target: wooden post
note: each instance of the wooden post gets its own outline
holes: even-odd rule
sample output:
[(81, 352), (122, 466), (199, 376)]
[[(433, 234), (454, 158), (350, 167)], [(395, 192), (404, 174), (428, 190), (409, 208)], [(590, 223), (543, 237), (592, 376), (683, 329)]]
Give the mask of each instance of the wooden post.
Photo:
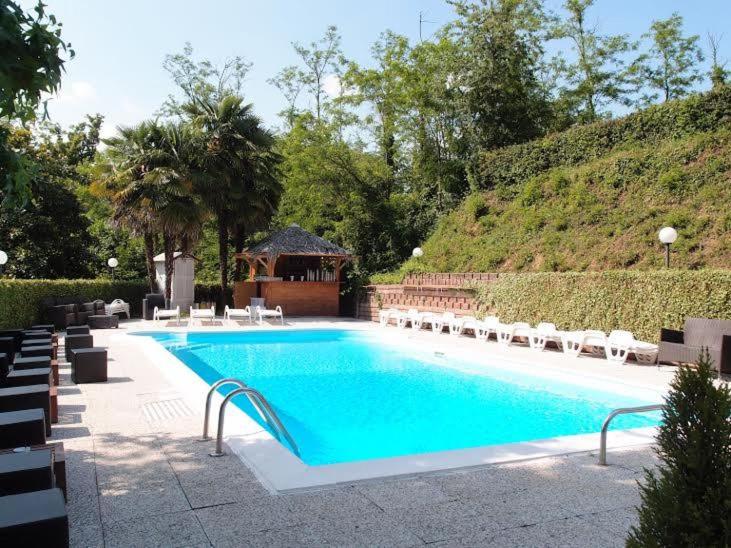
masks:
[(336, 282), (340, 282), (341, 280), (342, 257), (336, 257), (335, 262)]

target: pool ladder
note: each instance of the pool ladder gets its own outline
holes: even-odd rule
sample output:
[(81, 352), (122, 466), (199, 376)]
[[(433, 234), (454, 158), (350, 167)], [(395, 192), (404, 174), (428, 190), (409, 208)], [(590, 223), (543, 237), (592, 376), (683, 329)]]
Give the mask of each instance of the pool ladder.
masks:
[(243, 381), (233, 378), (225, 378), (214, 383), (209, 390), (206, 398), (203, 431), (201, 441), (208, 441), (212, 438), (208, 435), (210, 410), (213, 393), (220, 387), (227, 384), (233, 384), (239, 386), (224, 397), (219, 409), (216, 444), (216, 449), (210, 456), (219, 457), (224, 455), (223, 446), (223, 438), (225, 411), (227, 404), (238, 395), (245, 394), (264, 422), (270, 426), (280, 441), (285, 440), (296, 455), (300, 455), (298, 447), (294, 440), (284, 426), (274, 410), (263, 395), (255, 389), (247, 386)]
[(601, 429), (599, 459), (599, 464), (605, 466), (607, 465), (606, 454), (607, 434), (610, 422), (618, 415), (640, 413), (662, 410), (664, 405), (660, 404), (653, 404), (655, 405), (650, 405), (634, 407), (618, 408), (609, 413), (604, 422)]

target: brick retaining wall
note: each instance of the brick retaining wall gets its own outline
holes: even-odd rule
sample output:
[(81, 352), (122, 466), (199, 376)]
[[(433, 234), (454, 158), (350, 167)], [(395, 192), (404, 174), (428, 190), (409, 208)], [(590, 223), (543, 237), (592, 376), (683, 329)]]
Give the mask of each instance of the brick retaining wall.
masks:
[(379, 309), (388, 308), (408, 309), (413, 308), (420, 310), (437, 312), (451, 311), (459, 315), (473, 315), (477, 310), (473, 291), (462, 288), (465, 284), (476, 281), (487, 282), (496, 280), (498, 275), (493, 273), (420, 273), (407, 275), (401, 285), (375, 285), (366, 287), (360, 296), (357, 309), (357, 318), (377, 322)]

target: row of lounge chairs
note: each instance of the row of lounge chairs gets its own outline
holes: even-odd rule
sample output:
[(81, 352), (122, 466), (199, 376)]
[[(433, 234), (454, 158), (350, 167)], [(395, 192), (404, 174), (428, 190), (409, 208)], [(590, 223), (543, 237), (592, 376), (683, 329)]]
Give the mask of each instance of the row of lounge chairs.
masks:
[(384, 327), (392, 323), (401, 329), (410, 328), (417, 331), (429, 326), (434, 333), (443, 333), (446, 329), (451, 335), (458, 336), (471, 331), (477, 339), (488, 340), (492, 335), (497, 342), (506, 346), (518, 341), (526, 343), (533, 349), (543, 351), (549, 344), (569, 355), (578, 356), (583, 352), (602, 354), (612, 363), (623, 364), (632, 354), (639, 363), (652, 364), (657, 361), (658, 351), (657, 345), (635, 339), (630, 331), (616, 330), (608, 334), (602, 331), (591, 330), (577, 331), (559, 331), (553, 323), (542, 322), (533, 327), (526, 322), (503, 323), (495, 316), (488, 316), (481, 320), (473, 316), (458, 316), (452, 312), (436, 313), (414, 309), (402, 310), (391, 308), (380, 310), (379, 315), (380, 325)]

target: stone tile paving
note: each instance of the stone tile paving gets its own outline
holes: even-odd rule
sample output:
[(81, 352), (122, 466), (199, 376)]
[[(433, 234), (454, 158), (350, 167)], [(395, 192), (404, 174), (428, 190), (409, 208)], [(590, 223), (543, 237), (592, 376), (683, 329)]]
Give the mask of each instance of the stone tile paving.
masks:
[[(642, 468), (656, 463), (651, 448), (610, 452), (611, 467), (598, 467), (595, 455), (573, 455), (444, 474), (362, 483), (306, 493), (271, 495), (237, 457), (229, 455), (216, 459), (207, 456), (213, 445), (197, 441), (201, 422), (200, 410), (188, 417), (150, 423), (141, 411), (141, 403), (172, 392), (172, 387), (134, 347), (115, 342), (109, 345), (111, 383), (71, 386), (67, 365), (62, 367), (59, 408), (61, 420), (54, 428), (53, 439), (63, 439), (66, 447), (69, 490), (69, 507), (71, 546), (424, 546), (621, 546), (635, 518), (634, 507), (639, 503), (637, 480), (642, 478)], [(106, 346), (112, 332), (94, 331), (96, 345)]]

